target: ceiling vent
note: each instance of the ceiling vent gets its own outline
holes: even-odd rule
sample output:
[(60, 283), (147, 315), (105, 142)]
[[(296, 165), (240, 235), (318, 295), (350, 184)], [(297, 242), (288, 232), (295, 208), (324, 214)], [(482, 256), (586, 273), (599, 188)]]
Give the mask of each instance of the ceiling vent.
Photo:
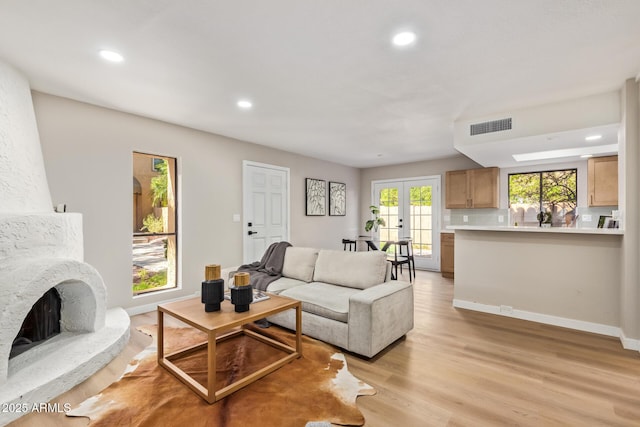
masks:
[(507, 118), (498, 120), (480, 123), (470, 125), (470, 136), (495, 132), (503, 131), (512, 129), (512, 118)]

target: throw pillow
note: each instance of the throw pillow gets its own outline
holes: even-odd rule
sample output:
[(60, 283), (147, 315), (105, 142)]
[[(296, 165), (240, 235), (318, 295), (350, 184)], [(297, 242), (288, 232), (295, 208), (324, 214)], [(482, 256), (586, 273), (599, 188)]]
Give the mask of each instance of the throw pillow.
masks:
[(312, 281), (315, 266), (318, 253), (318, 249), (313, 248), (295, 247), (288, 247), (286, 250), (282, 272), (283, 276), (303, 281), (308, 283)]
[(314, 274), (314, 281), (327, 283), (361, 289), (365, 289), (383, 283), (385, 280), (387, 268), (387, 260), (386, 253), (379, 251), (353, 252), (329, 250), (321, 250), (319, 253)]

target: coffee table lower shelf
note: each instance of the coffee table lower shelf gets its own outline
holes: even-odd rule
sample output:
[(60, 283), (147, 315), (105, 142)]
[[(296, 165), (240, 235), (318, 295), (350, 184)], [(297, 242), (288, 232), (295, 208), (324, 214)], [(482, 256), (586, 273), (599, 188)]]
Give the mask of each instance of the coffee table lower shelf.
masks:
[[(282, 358), (254, 372), (249, 375), (234, 382), (218, 390), (213, 389), (209, 389), (198, 382), (172, 362), (173, 361), (180, 358), (208, 347), (208, 355), (212, 355), (215, 359), (215, 348), (209, 348), (209, 342), (201, 343), (182, 350), (171, 353), (158, 361), (161, 366), (162, 366), (175, 376), (203, 399), (211, 404), (229, 395), (251, 383), (265, 376), (296, 359), (301, 356), (296, 349), (249, 330), (243, 329), (231, 332), (216, 338), (216, 343), (242, 335), (246, 335), (277, 348), (288, 353)], [(212, 371), (215, 373), (215, 366)]]
[[(235, 313), (230, 302), (222, 302), (221, 312), (205, 313), (199, 299), (191, 299), (165, 304), (158, 306), (158, 364), (164, 368), (208, 403), (212, 404), (289, 363), (302, 355), (301, 325), (301, 302), (288, 298), (272, 295), (270, 299), (251, 305), (250, 311), (243, 313)], [(218, 343), (243, 335), (252, 338), (286, 353), (284, 356), (268, 365), (217, 390), (216, 385), (216, 347)], [(251, 330), (245, 328), (245, 325), (259, 319), (289, 309), (296, 309), (296, 348), (292, 347)], [(164, 318), (165, 314), (175, 318), (207, 334), (207, 341), (164, 355)], [(207, 387), (201, 384), (174, 363), (181, 358), (203, 349), (207, 349)]]

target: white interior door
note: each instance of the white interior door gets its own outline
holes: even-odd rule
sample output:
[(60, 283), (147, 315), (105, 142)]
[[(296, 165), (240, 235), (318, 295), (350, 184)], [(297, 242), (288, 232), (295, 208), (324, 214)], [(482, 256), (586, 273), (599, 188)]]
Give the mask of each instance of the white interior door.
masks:
[(243, 161), (243, 262), (248, 263), (260, 260), (267, 247), (274, 242), (289, 240), (289, 169), (275, 166), (245, 161)]
[(440, 176), (410, 179), (383, 181), (373, 182), (373, 202), (380, 208), (381, 216), (385, 218), (386, 226), (380, 227), (378, 235), (381, 246), (387, 241), (400, 240), (407, 237), (411, 237), (416, 268), (432, 270), (439, 270), (440, 260), (440, 207), (441, 203), (440, 186)]

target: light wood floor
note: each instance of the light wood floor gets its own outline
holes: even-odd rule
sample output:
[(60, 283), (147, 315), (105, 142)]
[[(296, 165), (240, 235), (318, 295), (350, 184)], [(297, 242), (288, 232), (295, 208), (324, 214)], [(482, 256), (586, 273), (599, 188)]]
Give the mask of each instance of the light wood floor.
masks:
[[(640, 356), (638, 352), (623, 350), (618, 339), (606, 337), (497, 316), (452, 308), (453, 282), (436, 273), (418, 272), (415, 290), (415, 328), (403, 339), (395, 343), (373, 359), (364, 359), (346, 354), (351, 373), (378, 389), (378, 395), (358, 397), (358, 405), (364, 414), (368, 427), (407, 426), (486, 426), (508, 425), (535, 426), (640, 426)], [(124, 352), (104, 369), (79, 386), (54, 401), (76, 403), (96, 393), (120, 375), (128, 360), (150, 342), (149, 338), (132, 329), (132, 339)], [(61, 414), (31, 414), (15, 422), (10, 426), (85, 426), (85, 419), (70, 419)], [(132, 317), (132, 327), (155, 321), (155, 313)]]

